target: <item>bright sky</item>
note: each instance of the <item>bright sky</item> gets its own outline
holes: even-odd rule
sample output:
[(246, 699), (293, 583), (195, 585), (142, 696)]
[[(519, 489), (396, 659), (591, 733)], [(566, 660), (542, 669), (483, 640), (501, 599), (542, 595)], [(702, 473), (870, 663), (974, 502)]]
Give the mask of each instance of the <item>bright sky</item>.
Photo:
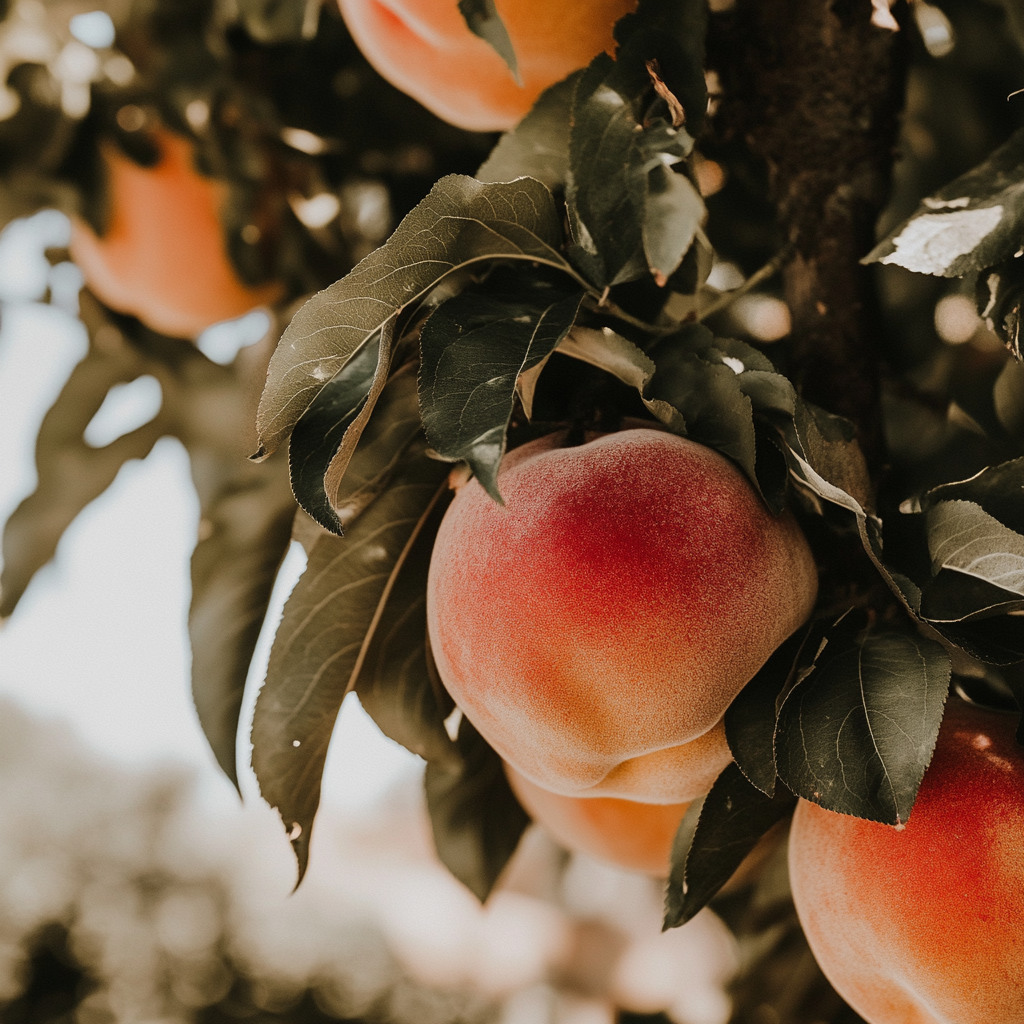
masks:
[[(187, 454), (176, 440), (165, 437), (145, 461), (126, 464), (112, 487), (78, 517), (64, 536), (54, 562), (41, 570), (0, 634), (0, 693), (13, 697), (31, 711), (68, 719), (92, 747), (127, 761), (173, 758), (193, 764), (202, 773), (204, 794), (213, 800), (233, 800), (233, 791), (216, 768), (199, 729), (189, 695), (186, 617), (189, 596), (188, 563), (197, 527), (198, 505), (190, 483)], [(62, 216), (49, 212), (10, 226), (0, 237), (0, 518), (3, 522), (35, 484), (34, 437), (44, 414), (87, 347), (82, 326), (68, 311), (38, 303), (47, 288), (68, 307), (73, 304), (79, 279), (70, 263), (51, 269), (42, 254), (44, 246), (66, 244), (67, 224)], [(324, 805), (355, 810), (367, 806), (404, 773), (419, 770), (419, 760), (381, 735), (352, 697), (347, 701), (332, 743), (324, 789)], [(158, 410), (158, 397), (143, 385), (123, 388), (102, 407), (89, 429), (90, 440), (107, 442), (143, 423)], [(294, 545), (279, 577), (271, 619), (273, 624), (304, 563), (301, 549)], [(249, 680), (243, 737), (269, 653), (271, 631), (265, 629)], [(212, 358), (231, 356), (231, 332), (221, 328), (207, 338)], [(244, 341), (258, 338), (251, 320), (233, 333)], [(246, 795), (257, 793), (252, 775), (242, 780)]]

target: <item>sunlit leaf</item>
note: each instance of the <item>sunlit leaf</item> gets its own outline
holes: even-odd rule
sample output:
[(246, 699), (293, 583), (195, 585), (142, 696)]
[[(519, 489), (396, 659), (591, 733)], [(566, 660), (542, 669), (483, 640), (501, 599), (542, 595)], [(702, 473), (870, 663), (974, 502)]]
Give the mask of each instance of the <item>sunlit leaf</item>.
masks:
[(557, 250), (561, 237), (559, 217), (549, 190), (539, 182), (525, 178), (510, 184), (480, 182), (464, 176), (450, 175), (437, 182), (427, 197), (406, 216), (386, 244), (365, 258), (349, 275), (310, 299), (293, 317), (272, 358), (258, 416), (261, 458), (281, 444), (320, 392), (354, 354), (378, 334), (390, 330), (404, 310), (417, 304), (450, 273), (474, 263), (500, 258), (529, 260), (571, 270)]
[(941, 501), (927, 511), (928, 544), (935, 574), (941, 569), (954, 569), (961, 573), (978, 578), (1015, 594), (1024, 595), (1024, 537), (1003, 525), (977, 505), (968, 501)]
[(989, 515), (1018, 534), (1024, 534), (1024, 457), (987, 467), (970, 479), (939, 485), (922, 496), (920, 502), (921, 508), (926, 512), (941, 502), (950, 501), (966, 501), (975, 503)]
[(863, 261), (899, 265), (914, 272), (950, 277), (957, 277), (993, 266), (1014, 256), (1024, 237), (1024, 129), (1020, 129), (981, 164), (925, 199), (913, 215), (891, 231)]

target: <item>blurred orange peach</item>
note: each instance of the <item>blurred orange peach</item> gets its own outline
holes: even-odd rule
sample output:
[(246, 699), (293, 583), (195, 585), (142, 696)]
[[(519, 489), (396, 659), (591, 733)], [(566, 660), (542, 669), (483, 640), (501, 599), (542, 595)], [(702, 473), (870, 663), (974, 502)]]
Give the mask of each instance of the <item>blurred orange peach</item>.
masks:
[(161, 155), (153, 167), (140, 166), (109, 142), (101, 145), (108, 176), (110, 215), (107, 230), (99, 236), (80, 218), (73, 221), (70, 252), (91, 291), (111, 309), (134, 315), (153, 330), (176, 337), (194, 338), (212, 324), (243, 315), (254, 308), (279, 298), (283, 289), (276, 281), (253, 287), (242, 282), (231, 262), (219, 214), (227, 191), (223, 183), (198, 173), (191, 142), (163, 128), (153, 134)]

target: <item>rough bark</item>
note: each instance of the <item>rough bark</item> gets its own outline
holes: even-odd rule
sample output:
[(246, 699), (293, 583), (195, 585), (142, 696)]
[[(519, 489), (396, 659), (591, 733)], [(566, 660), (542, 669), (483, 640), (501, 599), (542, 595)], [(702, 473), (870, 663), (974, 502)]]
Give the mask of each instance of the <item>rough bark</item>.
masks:
[(882, 331), (868, 271), (858, 261), (873, 246), (875, 221), (887, 198), (904, 86), (904, 35), (872, 26), (870, 0), (739, 0), (725, 19), (716, 19), (710, 48), (725, 91), (717, 128), (741, 136), (766, 163), (771, 194), (784, 235), (794, 246), (794, 255), (783, 271), (784, 294), (793, 318), (790, 371), (805, 397), (852, 420), (875, 475), (884, 460), (879, 401), (879, 341)]

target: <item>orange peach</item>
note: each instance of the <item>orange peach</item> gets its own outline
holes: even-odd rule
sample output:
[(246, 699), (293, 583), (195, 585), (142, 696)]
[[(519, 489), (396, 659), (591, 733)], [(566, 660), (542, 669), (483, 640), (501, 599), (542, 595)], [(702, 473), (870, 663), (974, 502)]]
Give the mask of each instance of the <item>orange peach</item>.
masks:
[(382, 76), (448, 122), (473, 131), (508, 130), (529, 111), (540, 92), (586, 64), (598, 53), (614, 51), (613, 26), (618, 19), (635, 8), (637, 0), (496, 0), (496, 8), (505, 25), (516, 55), (522, 84), (516, 82), (506, 63), (489, 44), (470, 31), (454, 0), (338, 0), (341, 12), (355, 41), (372, 65)]
[(429, 633), (440, 676), (457, 704), (502, 757), (520, 773), (546, 789), (566, 795), (614, 796), (654, 803), (681, 804), (706, 791), (730, 757), (720, 722), (728, 705), (776, 647), (806, 619), (816, 599), (817, 581), (812, 553), (792, 515), (773, 517), (741, 471), (725, 457), (706, 447), (660, 430), (641, 428), (605, 435), (578, 446), (564, 447), (565, 435), (548, 435), (506, 455), (498, 479), (506, 506), (495, 503), (475, 479), (460, 487), (442, 523), (431, 560), (427, 599)]
[(797, 808), (790, 838), (790, 869), (795, 903), (807, 938), (823, 971), (842, 996), (871, 1024), (1018, 1024), (1024, 1020), (1024, 752), (1015, 742), (1013, 717), (977, 709), (958, 700), (947, 708), (934, 755), (905, 828), (900, 829), (828, 811), (802, 800)]
[(216, 322), (241, 316), (256, 307), (275, 301), (283, 290), (277, 282), (252, 287), (241, 282), (230, 260), (219, 214), (226, 195), (225, 184), (200, 174), (194, 166), (191, 142), (162, 128), (154, 136), (162, 154), (154, 167), (141, 167), (109, 142), (101, 150), (108, 174), (111, 213), (107, 230), (99, 236), (80, 218), (73, 222), (70, 252), (91, 291), (111, 309), (134, 315), (152, 329), (176, 337), (193, 338)]
[(531, 782), (506, 763), (505, 771), (515, 795), (527, 813), (567, 850), (585, 854), (627, 869), (663, 878), (668, 876), (673, 839), (689, 804), (653, 804), (608, 797), (572, 797), (553, 793)]

